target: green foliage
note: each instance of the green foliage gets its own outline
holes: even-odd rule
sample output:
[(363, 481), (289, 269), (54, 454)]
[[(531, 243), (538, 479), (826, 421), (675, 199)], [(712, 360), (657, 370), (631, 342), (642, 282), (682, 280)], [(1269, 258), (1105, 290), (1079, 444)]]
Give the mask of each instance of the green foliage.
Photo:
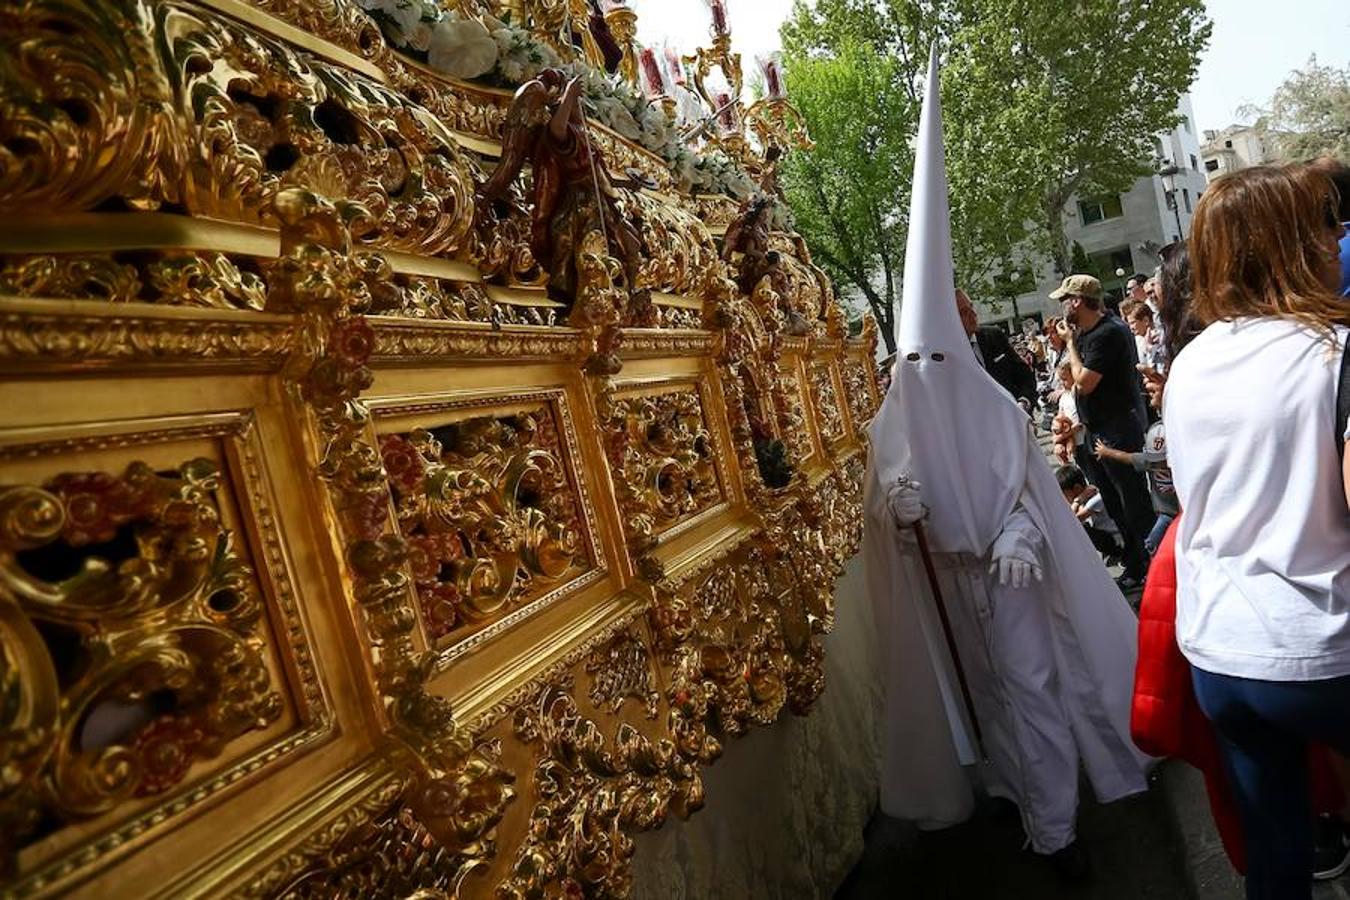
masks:
[(1098, 266), (1088, 255), (1081, 243), (1074, 241), (1072, 245), (1071, 258), (1071, 265), (1072, 273), (1092, 275), (1100, 280), (1101, 276)]
[[(903, 262), (903, 232), (909, 192), (908, 144), (917, 126), (921, 87), (930, 43), (936, 39), (942, 52), (942, 92), (956, 277), (976, 297), (1027, 282), (1028, 261), (1049, 256), (1060, 275), (1072, 270), (1062, 211), (1073, 195), (1120, 192), (1151, 169), (1154, 135), (1176, 124), (1176, 102), (1191, 82), (1210, 31), (1201, 0), (1152, 0), (1144, 4), (1113, 0), (799, 0), (781, 31), (793, 100), (801, 104), (818, 150), (801, 158), (787, 192), (806, 241), (826, 260), (843, 244), (865, 265), (862, 280), (898, 284)], [(889, 229), (810, 214), (819, 201), (810, 175), (823, 174), (890, 207), (871, 219), (896, 225)], [(855, 149), (828, 146), (833, 140), (849, 138), (858, 118), (889, 132), (885, 142), (907, 147), (881, 164)], [(880, 181), (888, 167), (904, 163), (895, 182)], [(860, 101), (846, 93), (870, 87), (873, 92)], [(854, 207), (842, 203), (834, 212), (849, 216)], [(854, 273), (844, 272), (845, 281), (861, 286)], [(875, 82), (882, 75), (889, 80), (882, 91)]]
[(1242, 112), (1260, 116), (1257, 127), (1283, 161), (1302, 161), (1322, 155), (1331, 155), (1350, 162), (1350, 69), (1319, 64), (1313, 55), (1304, 69), (1295, 70), (1277, 90), (1266, 107), (1246, 107)]
[(913, 162), (909, 139), (916, 126), (916, 107), (904, 89), (894, 60), (853, 42), (829, 56), (794, 58), (786, 69), (789, 94), (808, 121), (815, 150), (790, 154), (784, 167), (783, 182), (799, 230), (807, 239), (814, 257), (838, 283), (849, 286), (867, 299), (889, 349), (893, 349), (893, 318), (904, 254), (904, 229), (907, 212), (906, 188)]

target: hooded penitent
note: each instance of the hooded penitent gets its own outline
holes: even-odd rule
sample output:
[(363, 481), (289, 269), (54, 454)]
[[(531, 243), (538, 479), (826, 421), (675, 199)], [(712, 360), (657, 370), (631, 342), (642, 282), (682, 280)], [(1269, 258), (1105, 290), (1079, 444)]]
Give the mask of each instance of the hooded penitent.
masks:
[[(960, 767), (977, 758), (927, 582), (917, 561), (915, 544), (902, 535), (887, 511), (886, 489), (904, 474), (918, 481), (930, 512), (924, 524), (931, 548), (959, 584), (947, 604), (962, 603), (970, 585), (985, 593), (990, 549), (1015, 512), (1042, 537), (1044, 581), (1034, 586), (1034, 601), (1047, 604), (1054, 634), (1049, 647), (1028, 649), (1052, 659), (1077, 748), (1099, 797), (1109, 800), (1144, 788), (1142, 758), (1129, 742), (1128, 715), (1135, 654), (1135, 619), (1062, 496), (1022, 409), (979, 365), (956, 311), (936, 51), (929, 68), (917, 144), (895, 367), (891, 387), (871, 427), (863, 553), (881, 638), (887, 693), (881, 808), (890, 815), (938, 824), (960, 821), (971, 810), (970, 780)], [(992, 677), (988, 660), (972, 660), (966, 667), (973, 681)], [(1012, 734), (1017, 728), (982, 722), (986, 733)]]

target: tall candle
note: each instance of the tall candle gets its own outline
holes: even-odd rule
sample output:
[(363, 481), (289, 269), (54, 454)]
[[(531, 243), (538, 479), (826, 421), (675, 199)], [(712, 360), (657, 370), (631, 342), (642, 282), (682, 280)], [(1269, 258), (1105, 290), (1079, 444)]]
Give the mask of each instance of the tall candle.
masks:
[(714, 30), (719, 35), (727, 34), (728, 30), (726, 11), (724, 0), (710, 0), (710, 6)]
[(783, 87), (778, 64), (776, 60), (770, 59), (765, 64), (764, 71), (766, 86), (769, 97), (776, 99), (780, 99), (784, 97)]
[(659, 96), (665, 93), (665, 84), (654, 52), (651, 48), (643, 47), (639, 53), (639, 62), (643, 76), (644, 86), (649, 96)]
[(716, 94), (715, 98), (719, 123), (724, 132), (735, 132), (737, 128), (735, 109), (729, 94), (724, 92)]
[(673, 83), (682, 87), (686, 85), (686, 77), (678, 52), (667, 46), (664, 50), (664, 55), (668, 72)]

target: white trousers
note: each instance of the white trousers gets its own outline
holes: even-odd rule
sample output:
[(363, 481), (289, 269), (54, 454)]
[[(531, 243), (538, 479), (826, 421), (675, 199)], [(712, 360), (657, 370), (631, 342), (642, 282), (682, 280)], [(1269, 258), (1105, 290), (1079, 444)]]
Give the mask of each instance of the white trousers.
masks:
[(1078, 797), (1079, 757), (1068, 714), (1063, 702), (1050, 616), (1036, 584), (1022, 590), (999, 584), (997, 577), (987, 574), (987, 565), (967, 557), (938, 557), (939, 579), (981, 727), (989, 765), (977, 766), (988, 793), (1008, 798), (1018, 805), (1032, 848), (1039, 853), (1052, 853), (1073, 842)]

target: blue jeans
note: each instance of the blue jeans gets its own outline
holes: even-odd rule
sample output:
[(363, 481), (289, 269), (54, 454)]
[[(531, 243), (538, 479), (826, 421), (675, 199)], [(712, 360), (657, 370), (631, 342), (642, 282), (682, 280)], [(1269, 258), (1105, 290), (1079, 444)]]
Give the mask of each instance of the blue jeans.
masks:
[(1156, 554), (1168, 528), (1176, 516), (1164, 513), (1159, 513), (1152, 528), (1144, 542), (1145, 548), (1151, 559)]
[(1344, 755), (1350, 755), (1350, 676), (1312, 682), (1269, 682), (1214, 674), (1192, 667), (1193, 683), (1199, 706), (1215, 727), (1223, 760), (1237, 800), (1247, 854), (1246, 897), (1250, 900), (1310, 900), (1314, 834), (1307, 757), (1309, 741), (1325, 743)]

